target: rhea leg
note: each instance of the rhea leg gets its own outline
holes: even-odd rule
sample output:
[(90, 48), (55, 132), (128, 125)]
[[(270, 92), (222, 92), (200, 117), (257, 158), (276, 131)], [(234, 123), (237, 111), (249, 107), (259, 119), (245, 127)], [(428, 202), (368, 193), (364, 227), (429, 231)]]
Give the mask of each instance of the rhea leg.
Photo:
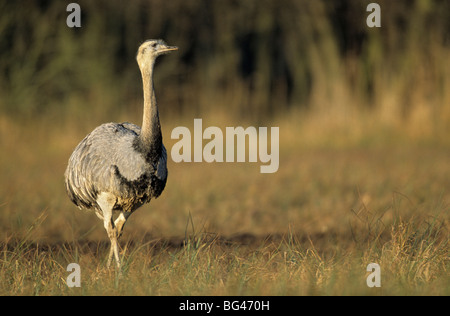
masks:
[[(118, 239), (121, 237), (124, 225), (125, 225), (126, 221), (130, 214), (131, 213), (127, 213), (121, 212), (117, 219), (113, 222), (113, 226), (114, 226), (117, 233), (117, 235), (115, 239), (116, 240), (117, 250), (117, 254), (115, 249), (112, 245), (110, 251), (108, 258), (107, 265), (109, 267), (112, 260), (114, 254), (116, 257), (116, 262), (118, 259)], [(111, 221), (112, 223), (112, 219), (111, 217)]]
[(107, 263), (107, 267), (109, 268), (112, 260), (113, 255), (114, 255), (117, 267), (119, 270), (121, 266), (120, 261), (119, 255), (118, 240), (118, 233), (117, 229), (114, 224), (111, 217), (110, 221), (105, 219), (104, 224), (106, 230), (111, 242), (111, 247)]
[(115, 197), (111, 194), (102, 192), (98, 197), (97, 202), (102, 211), (102, 215), (105, 229), (111, 242), (111, 246), (110, 253), (108, 258), (107, 267), (109, 267), (111, 263), (113, 255), (114, 255), (116, 262), (117, 267), (120, 269), (121, 265), (120, 264), (118, 243), (118, 239), (119, 233), (114, 221), (113, 220), (113, 209), (115, 202)]

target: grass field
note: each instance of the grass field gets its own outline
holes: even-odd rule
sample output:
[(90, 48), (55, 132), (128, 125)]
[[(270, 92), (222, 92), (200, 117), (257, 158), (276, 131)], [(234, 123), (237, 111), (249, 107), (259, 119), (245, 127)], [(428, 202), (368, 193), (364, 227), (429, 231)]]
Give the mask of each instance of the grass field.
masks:
[[(173, 163), (169, 157), (169, 177), (166, 189), (160, 198), (141, 208), (128, 220), (121, 243), (123, 258), (123, 275), (120, 279), (114, 269), (105, 269), (109, 243), (102, 224), (93, 213), (78, 210), (65, 195), (63, 175), (69, 155), (80, 140), (97, 125), (108, 120), (140, 122), (139, 114), (125, 114), (115, 118), (105, 114), (94, 119), (57, 119), (50, 116), (35, 120), (12, 121), (6, 117), (0, 117), (0, 295), (305, 295), (450, 295), (449, 225), (450, 177), (450, 143), (443, 135), (372, 124), (369, 117), (341, 123), (292, 113), (289, 117), (279, 118), (267, 124), (280, 127), (280, 168), (276, 174), (259, 174), (260, 163)], [(174, 141), (169, 138), (171, 130), (178, 125), (191, 126), (192, 120), (178, 121), (162, 115), (164, 140), (169, 153)], [(81, 288), (68, 288), (66, 266), (73, 261), (81, 266)], [(381, 266), (381, 288), (368, 288), (366, 266), (373, 262)], [(204, 126), (252, 125), (229, 120), (204, 117)]]
[[(450, 214), (450, 1), (428, 0), (398, 1), (380, 0), (382, 28), (367, 26), (369, 1), (354, 0), (326, 1), (223, 1), (185, 0), (159, 1), (80, 0), (82, 28), (67, 28), (67, 2), (35, 0), (26, 3), (0, 0), (0, 295), (450, 295), (449, 227)], [(77, 209), (66, 196), (63, 173), (74, 147), (95, 127), (108, 121), (142, 123), (142, 84), (135, 58), (139, 44), (150, 38), (161, 38), (180, 49), (173, 55), (162, 57), (155, 69), (155, 85), (165, 145), (169, 154), (175, 142), (169, 138), (174, 127), (187, 126), (192, 132), (194, 118), (201, 118), (204, 126), (279, 127), (279, 170), (273, 174), (260, 174), (261, 163), (176, 163), (168, 158), (169, 178), (162, 196), (141, 208), (127, 221), (121, 241), (123, 273), (105, 267), (110, 244), (102, 223), (92, 212)], [(367, 287), (367, 265), (376, 262), (381, 267), (381, 288)], [(81, 288), (69, 288), (66, 283), (69, 263), (78, 263), (81, 269)]]

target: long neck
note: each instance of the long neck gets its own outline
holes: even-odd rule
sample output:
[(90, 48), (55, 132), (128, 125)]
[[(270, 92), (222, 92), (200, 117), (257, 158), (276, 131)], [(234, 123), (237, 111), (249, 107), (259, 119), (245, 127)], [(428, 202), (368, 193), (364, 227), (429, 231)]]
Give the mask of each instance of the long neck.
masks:
[(156, 102), (156, 98), (153, 85), (153, 71), (154, 61), (149, 68), (141, 70), (143, 85), (144, 100), (143, 119), (141, 133), (139, 137), (141, 144), (144, 148), (150, 149), (155, 149), (161, 146), (162, 138), (158, 110)]

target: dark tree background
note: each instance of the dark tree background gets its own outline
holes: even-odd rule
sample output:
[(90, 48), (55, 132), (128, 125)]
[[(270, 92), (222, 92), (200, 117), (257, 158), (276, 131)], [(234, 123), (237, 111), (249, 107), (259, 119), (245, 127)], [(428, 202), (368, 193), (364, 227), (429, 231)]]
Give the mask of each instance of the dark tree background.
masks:
[(448, 68), (441, 66), (448, 61), (450, 46), (450, 0), (429, 0), (375, 1), (381, 5), (382, 27), (370, 29), (366, 24), (368, 0), (247, 0), (243, 1), (181, 0), (145, 0), (123, 1), (115, 0), (77, 1), (82, 11), (82, 27), (70, 29), (66, 25), (68, 1), (0, 1), (0, 100), (1, 112), (13, 115), (37, 115), (55, 110), (64, 111), (75, 108), (82, 110), (96, 106), (114, 110), (141, 100), (141, 84), (135, 56), (138, 45), (147, 38), (164, 38), (169, 44), (180, 46), (176, 57), (172, 57), (157, 65), (157, 84), (165, 87), (157, 92), (165, 101), (165, 110), (180, 114), (218, 108), (243, 116), (265, 116), (283, 112), (292, 107), (306, 108), (315, 106), (316, 96), (325, 95), (333, 98), (333, 90), (337, 83), (343, 84), (360, 100), (363, 107), (377, 106), (377, 96), (394, 85), (404, 101), (402, 112), (407, 115), (411, 103), (410, 91), (419, 89), (436, 104), (445, 103), (449, 77)]

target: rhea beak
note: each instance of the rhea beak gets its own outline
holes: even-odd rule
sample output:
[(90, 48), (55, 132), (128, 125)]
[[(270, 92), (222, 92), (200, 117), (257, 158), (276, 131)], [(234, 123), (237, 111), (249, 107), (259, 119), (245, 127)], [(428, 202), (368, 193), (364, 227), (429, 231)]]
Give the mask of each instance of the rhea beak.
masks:
[(165, 46), (161, 48), (160, 52), (164, 54), (169, 52), (172, 51), (178, 50), (178, 47), (174, 46)]

